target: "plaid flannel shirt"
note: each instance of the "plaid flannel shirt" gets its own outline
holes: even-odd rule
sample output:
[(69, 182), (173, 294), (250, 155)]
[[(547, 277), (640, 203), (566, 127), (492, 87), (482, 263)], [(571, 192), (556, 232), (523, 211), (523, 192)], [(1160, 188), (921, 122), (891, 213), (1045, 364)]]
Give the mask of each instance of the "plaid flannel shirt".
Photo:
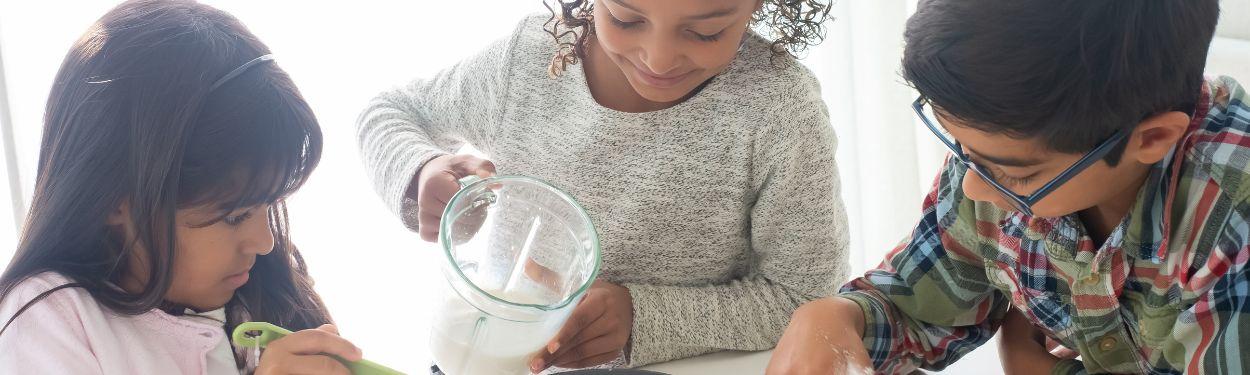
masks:
[(866, 319), (864, 343), (879, 373), (908, 373), (917, 367), (940, 370), (992, 337), (1006, 312), (1014, 306), (1051, 339), (1080, 354), (1080, 360), (1064, 359), (1054, 373), (1086, 373), (1219, 374), (1250, 373), (1250, 272), (1245, 268), (1250, 257), (1250, 107), (1245, 90), (1231, 78), (1221, 77), (1208, 81), (1187, 134), (1170, 155), (1152, 168), (1133, 208), (1098, 249), (1075, 214), (1056, 218), (1029, 217), (966, 198), (960, 188), (966, 171), (961, 163), (947, 162), (924, 202), (922, 218), (913, 232), (877, 268), (846, 284), (839, 294), (860, 304)]

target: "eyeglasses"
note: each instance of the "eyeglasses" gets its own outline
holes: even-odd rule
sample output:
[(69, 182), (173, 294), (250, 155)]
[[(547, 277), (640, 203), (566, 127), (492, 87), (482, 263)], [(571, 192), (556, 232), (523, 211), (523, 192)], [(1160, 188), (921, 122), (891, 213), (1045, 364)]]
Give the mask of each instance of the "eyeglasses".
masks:
[(913, 109), (923, 122), (951, 151), (957, 160), (976, 173), (986, 182), (993, 187), (1016, 209), (1026, 215), (1033, 216), (1032, 206), (1037, 203), (1060, 186), (1105, 156), (1112, 150), (1131, 132), (1131, 128), (1126, 128), (1117, 132), (1087, 153), (1080, 159), (1033, 193), (1027, 196), (1017, 194), (1001, 184), (983, 167), (972, 161), (969, 155), (963, 151), (961, 144), (956, 140), (944, 134), (936, 118), (930, 113), (926, 113), (926, 102), (923, 97), (919, 97), (912, 105)]

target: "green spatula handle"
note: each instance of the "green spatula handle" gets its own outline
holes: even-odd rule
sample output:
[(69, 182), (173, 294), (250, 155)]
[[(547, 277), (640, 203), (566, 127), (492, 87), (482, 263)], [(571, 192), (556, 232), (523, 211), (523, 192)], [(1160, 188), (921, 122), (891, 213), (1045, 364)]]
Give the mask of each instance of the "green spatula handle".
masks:
[[(232, 341), (236, 347), (266, 347), (273, 341), (293, 333), (284, 328), (265, 322), (247, 322), (237, 325), (232, 334)], [(353, 362), (345, 360), (336, 356), (331, 356), (345, 365), (353, 375), (403, 375), (403, 373), (367, 360)]]

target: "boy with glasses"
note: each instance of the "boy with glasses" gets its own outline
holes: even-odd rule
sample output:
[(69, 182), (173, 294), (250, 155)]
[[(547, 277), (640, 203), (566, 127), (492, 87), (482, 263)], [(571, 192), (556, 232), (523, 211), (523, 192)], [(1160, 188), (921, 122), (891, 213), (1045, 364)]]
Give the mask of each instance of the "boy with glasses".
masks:
[[(1219, 12), (1217, 0), (922, 0), (906, 31), (903, 76), (921, 95), (909, 108), (953, 153), (939, 174), (915, 231), (875, 269), (845, 285), (838, 296), (808, 303), (796, 312), (770, 363), (770, 374), (821, 373), (867, 367), (881, 373), (908, 373), (918, 368), (941, 369), (988, 340), (1004, 324), (1015, 327), (1002, 338), (1004, 361), (1023, 373), (1244, 373), (1250, 369), (1250, 352), (1239, 347), (1250, 342), (1250, 271), (1250, 111), (1245, 90), (1228, 76), (1204, 80), (1203, 70)], [(1067, 356), (1052, 356), (1043, 341), (1049, 341)]]

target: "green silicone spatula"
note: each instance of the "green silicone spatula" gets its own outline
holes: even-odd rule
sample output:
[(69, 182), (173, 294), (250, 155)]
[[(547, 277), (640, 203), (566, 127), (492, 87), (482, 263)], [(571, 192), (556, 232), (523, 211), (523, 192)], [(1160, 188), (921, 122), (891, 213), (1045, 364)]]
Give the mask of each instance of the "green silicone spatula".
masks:
[[(266, 347), (269, 343), (292, 333), (287, 329), (265, 322), (247, 322), (238, 325), (233, 331), (232, 340), (236, 347), (259, 348)], [(403, 373), (367, 360), (353, 362), (334, 356), (335, 359), (342, 363), (355, 375), (403, 375)]]

